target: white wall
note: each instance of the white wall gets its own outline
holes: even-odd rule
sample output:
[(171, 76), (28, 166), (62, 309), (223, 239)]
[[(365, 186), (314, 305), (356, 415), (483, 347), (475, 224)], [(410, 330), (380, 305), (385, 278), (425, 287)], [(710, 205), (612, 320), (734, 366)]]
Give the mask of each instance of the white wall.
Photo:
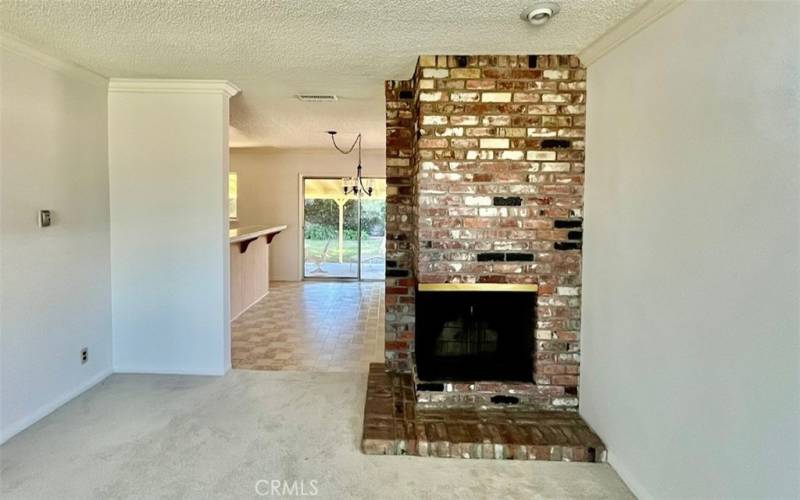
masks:
[(798, 108), (800, 3), (687, 2), (589, 66), (581, 395), (580, 412), (607, 443), (611, 463), (640, 497), (800, 497), (800, 434), (799, 319), (800, 291), (798, 211), (800, 166)]
[[(252, 149), (231, 149), (231, 170), (238, 172), (238, 207), (239, 225), (264, 224), (273, 225), (286, 224), (288, 229), (275, 237), (270, 246), (270, 278), (277, 281), (298, 281), (302, 279), (302, 226), (300, 222), (301, 191), (300, 176), (313, 177), (335, 177), (354, 176), (357, 158), (355, 153), (346, 156), (339, 153), (331, 146), (331, 150), (302, 150), (298, 149), (276, 150)], [(365, 177), (386, 177), (385, 150), (365, 150), (362, 156)]]
[(111, 207), (112, 303), (115, 371), (206, 374), (222, 374), (230, 367), (227, 192), (228, 152), (228, 95), (220, 91), (202, 92), (191, 82), (135, 83), (112, 80), (109, 96), (109, 156)]
[[(111, 336), (108, 173), (107, 168), (107, 81), (4, 38), (0, 61), (1, 178), (0, 183), (0, 443), (107, 376), (111, 370)], [(52, 209), (55, 223), (46, 229), (37, 227), (37, 212), (41, 209)], [(89, 348), (89, 361), (81, 365), (80, 352), (83, 347)]]

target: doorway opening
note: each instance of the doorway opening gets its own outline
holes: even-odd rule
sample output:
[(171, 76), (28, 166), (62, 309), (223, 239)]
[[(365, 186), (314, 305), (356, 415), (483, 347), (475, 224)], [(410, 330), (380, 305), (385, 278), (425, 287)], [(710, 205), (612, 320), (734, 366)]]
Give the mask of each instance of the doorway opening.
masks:
[(386, 180), (382, 178), (364, 178), (373, 188), (372, 195), (344, 193), (342, 178), (303, 178), (303, 279), (334, 279), (385, 280), (386, 198)]

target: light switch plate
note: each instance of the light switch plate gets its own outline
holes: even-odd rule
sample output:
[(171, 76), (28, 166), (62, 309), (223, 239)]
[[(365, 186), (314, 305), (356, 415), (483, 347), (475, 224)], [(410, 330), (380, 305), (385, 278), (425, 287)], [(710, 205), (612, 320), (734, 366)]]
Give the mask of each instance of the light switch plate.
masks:
[(39, 227), (46, 227), (50, 226), (52, 221), (51, 216), (51, 210), (39, 210)]

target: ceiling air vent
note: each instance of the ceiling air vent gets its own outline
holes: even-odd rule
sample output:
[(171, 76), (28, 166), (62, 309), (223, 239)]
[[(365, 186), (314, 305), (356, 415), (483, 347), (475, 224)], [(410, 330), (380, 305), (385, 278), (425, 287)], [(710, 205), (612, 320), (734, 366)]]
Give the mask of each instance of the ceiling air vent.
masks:
[(337, 101), (338, 97), (335, 95), (311, 94), (299, 94), (295, 96), (301, 101), (308, 102), (330, 102)]

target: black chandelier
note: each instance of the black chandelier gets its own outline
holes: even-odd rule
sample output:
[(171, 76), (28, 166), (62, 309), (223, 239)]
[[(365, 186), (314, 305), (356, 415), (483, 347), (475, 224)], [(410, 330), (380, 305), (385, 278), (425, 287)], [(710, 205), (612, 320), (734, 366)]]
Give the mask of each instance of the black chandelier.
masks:
[(362, 136), (360, 132), (351, 146), (346, 150), (341, 148), (336, 144), (335, 137), (338, 131), (330, 130), (328, 132), (330, 135), (334, 146), (341, 154), (350, 154), (357, 145), (358, 147), (358, 158), (357, 173), (356, 177), (342, 178), (343, 191), (345, 195), (351, 194), (356, 195), (360, 192), (372, 197), (373, 188), (371, 179), (366, 179), (366, 186), (362, 176), (361, 153), (361, 142)]

